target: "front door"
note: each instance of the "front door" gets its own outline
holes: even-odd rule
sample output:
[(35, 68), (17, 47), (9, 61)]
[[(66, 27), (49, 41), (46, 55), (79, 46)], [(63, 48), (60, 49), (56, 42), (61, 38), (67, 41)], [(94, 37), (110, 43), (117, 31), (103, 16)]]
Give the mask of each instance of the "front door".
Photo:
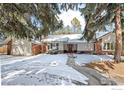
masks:
[(68, 52), (71, 53), (73, 52), (73, 44), (68, 44)]
[(68, 44), (68, 52), (71, 53), (77, 52), (77, 44)]
[(77, 52), (77, 44), (64, 44), (64, 52), (66, 53), (70, 53)]

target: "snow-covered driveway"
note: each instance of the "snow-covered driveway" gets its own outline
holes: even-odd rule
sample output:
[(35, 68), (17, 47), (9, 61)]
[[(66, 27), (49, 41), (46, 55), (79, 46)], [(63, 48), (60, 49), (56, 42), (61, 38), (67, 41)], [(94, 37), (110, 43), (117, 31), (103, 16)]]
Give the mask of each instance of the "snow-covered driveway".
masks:
[(1, 58), (1, 75), (2, 85), (63, 85), (61, 84), (67, 85), (71, 85), (76, 84), (73, 82), (79, 82), (83, 84), (87, 84), (87, 82), (88, 78), (82, 74), (78, 72), (72, 68), (66, 65), (66, 64), (68, 57), (66, 54), (59, 54), (55, 55), (45, 54), (41, 54), (36, 56), (25, 58), (19, 59), (16, 61), (10, 60), (8, 63), (7, 60), (4, 64), (4, 59)]

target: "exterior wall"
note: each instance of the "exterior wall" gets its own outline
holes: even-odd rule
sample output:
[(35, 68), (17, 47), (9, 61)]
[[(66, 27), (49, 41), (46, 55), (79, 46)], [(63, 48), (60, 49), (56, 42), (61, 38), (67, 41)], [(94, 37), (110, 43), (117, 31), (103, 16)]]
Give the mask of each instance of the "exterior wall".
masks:
[(1, 54), (5, 54), (10, 55), (11, 54), (12, 44), (12, 40), (9, 41), (5, 44), (0, 46), (0, 52)]
[(4, 45), (0, 46), (0, 53), (3, 54), (7, 54), (7, 45)]
[(44, 53), (48, 51), (48, 47), (47, 44), (32, 44), (32, 54), (35, 55), (42, 53)]
[[(104, 43), (111, 43), (115, 44), (115, 34), (114, 33), (110, 33), (106, 35), (97, 40), (95, 44), (95, 53), (98, 54), (114, 54), (114, 50), (106, 50), (102, 47), (104, 47)], [(115, 45), (114, 44), (114, 46), (115, 46)]]
[(48, 51), (48, 46), (49, 45), (45, 44), (42, 46), (42, 50), (41, 53), (44, 53)]
[(61, 41), (61, 43), (59, 43), (59, 50), (62, 51), (64, 50), (64, 45)]
[(31, 42), (30, 42), (26, 39), (13, 39), (12, 44), (12, 53), (11, 51), (12, 55), (24, 55), (25, 56), (32, 55), (32, 53), (31, 46), (32, 48)]
[(94, 44), (92, 43), (79, 43), (77, 46), (77, 51), (93, 51), (94, 49)]
[[(77, 52), (87, 51), (91, 52), (94, 51), (94, 43), (76, 43), (78, 44), (73, 44), (73, 46), (72, 51)], [(59, 50), (62, 51), (68, 51), (68, 45), (67, 47), (68, 43), (67, 44), (59, 43)]]
[(32, 53), (33, 55), (37, 55), (37, 54), (41, 53), (41, 45), (33, 44), (32, 44)]
[(109, 43), (110, 42), (115, 43), (115, 34), (113, 33), (109, 33), (111, 34), (108, 34), (102, 37), (102, 43)]
[(111, 34), (108, 34), (102, 38), (102, 54), (114, 54), (114, 50), (104, 50), (103, 48), (103, 44), (106, 43), (113, 43), (115, 48), (115, 34), (113, 33), (109, 33)]
[(77, 52), (77, 44), (66, 44), (62, 45), (64, 46), (64, 52), (70, 53)]
[(95, 53), (98, 54), (102, 54), (102, 39), (101, 39), (95, 43)]

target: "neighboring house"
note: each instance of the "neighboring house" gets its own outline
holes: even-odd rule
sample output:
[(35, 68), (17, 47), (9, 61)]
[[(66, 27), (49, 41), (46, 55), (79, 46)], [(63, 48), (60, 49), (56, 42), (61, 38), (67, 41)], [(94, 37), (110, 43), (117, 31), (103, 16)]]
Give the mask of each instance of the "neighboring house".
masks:
[(40, 42), (36, 42), (35, 40), (35, 42), (27, 40), (28, 39), (13, 39), (15, 38), (12, 39), (8, 38), (0, 42), (0, 54), (15, 55), (27, 56), (34, 55), (47, 52), (48, 50), (47, 45), (45, 44), (41, 44)]
[(44, 43), (44, 44), (38, 41), (30, 41), (26, 39), (18, 39), (20, 40), (14, 39), (16, 40), (13, 39), (12, 45), (12, 49), (11, 54), (16, 55), (27, 55), (25, 56), (36, 55), (42, 53), (44, 53), (48, 51), (47, 45)]
[(0, 54), (6, 54), (10, 55), (11, 54), (11, 50), (12, 46), (11, 44), (12, 42), (10, 37), (9, 37), (5, 39), (1, 39), (0, 42)]

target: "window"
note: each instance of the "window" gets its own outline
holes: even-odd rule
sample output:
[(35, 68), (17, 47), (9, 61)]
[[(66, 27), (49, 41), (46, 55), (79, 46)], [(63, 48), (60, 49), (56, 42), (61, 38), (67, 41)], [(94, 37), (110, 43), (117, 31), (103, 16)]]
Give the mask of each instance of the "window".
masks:
[(103, 48), (103, 50), (114, 50), (115, 49), (114, 44), (115, 43), (104, 43)]
[(103, 49), (106, 50), (107, 48), (107, 43), (104, 43)]
[(56, 43), (57, 51), (59, 49), (59, 45), (60, 44)]
[(59, 44), (57, 43), (51, 43), (51, 49), (59, 49)]
[(115, 48), (114, 43), (111, 44), (111, 49), (114, 50)]
[(107, 50), (110, 50), (111, 49), (110, 44), (111, 43), (107, 43)]
[(52, 42), (51, 44), (51, 50), (52, 48)]

